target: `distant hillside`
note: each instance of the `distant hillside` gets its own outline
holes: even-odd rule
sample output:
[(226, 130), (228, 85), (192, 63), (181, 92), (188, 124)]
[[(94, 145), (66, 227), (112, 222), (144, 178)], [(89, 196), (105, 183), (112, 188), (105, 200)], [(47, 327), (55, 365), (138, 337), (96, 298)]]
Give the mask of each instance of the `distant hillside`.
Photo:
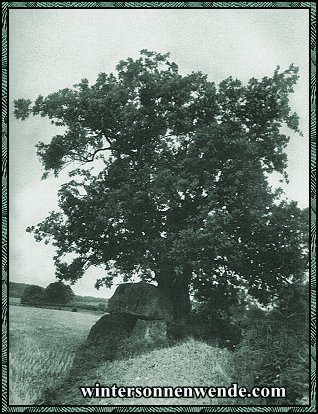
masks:
[(100, 303), (108, 302), (108, 299), (104, 298), (99, 298), (91, 296), (85, 296), (75, 295), (74, 300), (75, 301), (85, 302), (89, 303), (93, 302)]
[[(21, 298), (24, 291), (27, 287), (31, 286), (31, 284), (13, 282), (9, 282), (9, 297)], [(96, 304), (100, 303), (107, 304), (108, 300), (105, 298), (99, 298), (91, 296), (85, 296), (75, 295), (74, 300), (76, 302), (85, 303)]]
[(10, 282), (9, 283), (9, 296), (12, 297), (21, 298), (24, 291), (27, 287), (31, 286), (31, 284), (22, 283)]

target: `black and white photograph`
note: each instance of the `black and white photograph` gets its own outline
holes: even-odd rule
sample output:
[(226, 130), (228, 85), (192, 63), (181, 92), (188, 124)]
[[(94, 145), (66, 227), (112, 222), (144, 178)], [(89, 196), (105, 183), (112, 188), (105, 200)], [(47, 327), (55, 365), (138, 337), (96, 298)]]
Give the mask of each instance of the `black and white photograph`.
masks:
[(140, 406), (141, 411), (153, 406), (194, 406), (204, 408), (211, 406), (306, 407), (310, 406), (310, 253), (310, 136), (310, 9), (286, 7), (268, 8), (206, 8), (142, 7), (136, 8), (55, 8), (13, 7), (8, 10), (8, 358), (7, 407), (44, 406)]

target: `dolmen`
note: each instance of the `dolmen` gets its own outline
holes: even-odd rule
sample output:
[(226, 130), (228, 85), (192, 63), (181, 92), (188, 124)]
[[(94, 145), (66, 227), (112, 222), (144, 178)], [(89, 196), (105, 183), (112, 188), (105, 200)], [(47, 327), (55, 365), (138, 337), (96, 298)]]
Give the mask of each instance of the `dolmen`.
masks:
[(168, 344), (167, 329), (167, 324), (173, 320), (173, 306), (171, 302), (161, 289), (151, 284), (144, 282), (138, 283), (125, 283), (118, 286), (114, 294), (108, 301), (108, 313), (100, 318), (91, 329), (86, 341), (77, 356), (82, 364), (87, 360), (98, 362), (126, 357), (130, 357), (146, 350), (165, 346)]

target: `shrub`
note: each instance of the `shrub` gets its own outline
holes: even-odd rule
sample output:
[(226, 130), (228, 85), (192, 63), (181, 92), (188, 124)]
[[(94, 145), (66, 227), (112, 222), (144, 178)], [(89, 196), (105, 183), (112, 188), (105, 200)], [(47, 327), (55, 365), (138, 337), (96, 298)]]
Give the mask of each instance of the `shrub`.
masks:
[(269, 404), (295, 404), (308, 399), (309, 387), (309, 342), (308, 309), (306, 309), (306, 287), (290, 287), (285, 293), (284, 299), (277, 308), (269, 312), (254, 312), (245, 322), (245, 327), (243, 331), (243, 339), (237, 349), (234, 360), (236, 365), (237, 382), (247, 387), (262, 386), (268, 386), (285, 387), (287, 391), (287, 399), (265, 401)]
[(35, 305), (43, 303), (43, 298), (44, 288), (37, 285), (29, 285), (24, 291), (21, 298), (21, 304), (31, 305)]
[[(216, 307), (211, 301), (204, 301), (196, 305), (195, 309), (190, 316), (186, 328), (187, 337), (189, 336), (199, 340), (203, 340), (210, 343), (218, 344), (222, 346), (227, 346), (231, 348), (241, 340), (241, 327), (232, 315), (234, 307), (229, 307), (226, 313), (222, 308), (218, 309)], [(242, 312), (242, 308), (236, 312)]]
[(107, 308), (107, 305), (103, 303), (99, 302), (97, 306), (98, 306), (98, 310), (105, 312), (106, 312)]

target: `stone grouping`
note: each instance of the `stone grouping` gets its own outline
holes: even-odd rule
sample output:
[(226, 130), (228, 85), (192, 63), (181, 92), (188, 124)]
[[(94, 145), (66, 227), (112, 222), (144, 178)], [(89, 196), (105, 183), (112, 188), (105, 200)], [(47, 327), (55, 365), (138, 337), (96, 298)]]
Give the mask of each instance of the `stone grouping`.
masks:
[(113, 296), (109, 299), (108, 306), (108, 313), (100, 318), (91, 329), (86, 341), (79, 354), (81, 362), (93, 353), (96, 361), (105, 360), (112, 360), (123, 355), (129, 356), (134, 354), (139, 351), (167, 344), (167, 325), (173, 320), (173, 308), (172, 304), (164, 293), (157, 287), (149, 283), (142, 282), (138, 283), (125, 283), (118, 286)]

